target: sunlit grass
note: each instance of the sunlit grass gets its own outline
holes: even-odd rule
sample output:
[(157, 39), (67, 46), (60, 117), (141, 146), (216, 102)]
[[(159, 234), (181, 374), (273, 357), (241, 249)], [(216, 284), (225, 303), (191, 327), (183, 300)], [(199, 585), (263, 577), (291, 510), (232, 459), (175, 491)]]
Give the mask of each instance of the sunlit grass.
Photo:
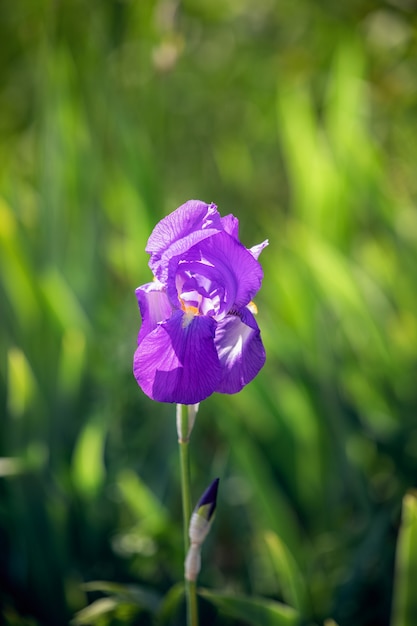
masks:
[[(415, 105), (415, 38), (406, 8), (360, 9), (348, 3), (324, 10), (314, 3), (282, 4), (262, 0), (255, 12), (250, 3), (91, 2), (33, 3), (25, 0), (1, 8), (0, 173), (0, 396), (2, 405), (0, 428), (0, 618), (8, 625), (65, 623), (92, 601), (104, 598), (108, 610), (80, 614), (92, 623), (151, 624), (150, 613), (159, 611), (161, 624), (181, 624), (181, 590), (172, 586), (182, 578), (181, 518), (174, 407), (151, 403), (137, 387), (130, 369), (140, 321), (133, 289), (151, 278), (144, 246), (155, 221), (192, 196), (217, 203), (222, 214), (233, 212), (241, 221), (241, 239), (248, 247), (268, 237), (271, 243), (261, 256), (266, 278), (256, 302), (268, 363), (255, 381), (236, 397), (214, 396), (202, 404), (193, 435), (191, 462), (196, 497), (214, 476), (222, 476), (216, 523), (204, 552), (202, 624), (233, 625), (256, 614), (258, 599), (266, 596), (272, 603), (258, 609), (276, 623), (294, 623), (298, 613), (317, 624), (389, 625), (394, 588), (393, 626), (413, 623), (409, 588), (415, 555), (405, 547), (413, 526), (401, 527), (395, 584), (394, 557), (403, 495), (414, 485), (417, 465), (416, 389), (417, 315), (417, 257)], [(404, 519), (412, 514), (412, 494), (404, 500)], [(392, 24), (397, 37), (391, 37), (381, 24)], [(247, 606), (244, 594), (257, 600)]]

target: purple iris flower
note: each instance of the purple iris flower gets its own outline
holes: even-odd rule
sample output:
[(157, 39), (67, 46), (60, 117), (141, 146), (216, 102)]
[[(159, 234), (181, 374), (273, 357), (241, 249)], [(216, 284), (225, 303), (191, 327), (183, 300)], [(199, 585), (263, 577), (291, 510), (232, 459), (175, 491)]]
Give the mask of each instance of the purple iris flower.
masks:
[(138, 345), (134, 357), (133, 371), (138, 384), (149, 397), (157, 401), (188, 404), (195, 404), (216, 392), (232, 394), (238, 392), (255, 377), (265, 362), (265, 352), (257, 323), (253, 314), (257, 309), (251, 301), (261, 286), (263, 271), (257, 259), (263, 248), (268, 244), (268, 240), (250, 249), (245, 248), (238, 239), (238, 220), (232, 215), (221, 217), (215, 205), (191, 199), (157, 224), (148, 240), (146, 250), (150, 255), (149, 265), (154, 275), (154, 281), (141, 286), (136, 291), (142, 322), (138, 337)]

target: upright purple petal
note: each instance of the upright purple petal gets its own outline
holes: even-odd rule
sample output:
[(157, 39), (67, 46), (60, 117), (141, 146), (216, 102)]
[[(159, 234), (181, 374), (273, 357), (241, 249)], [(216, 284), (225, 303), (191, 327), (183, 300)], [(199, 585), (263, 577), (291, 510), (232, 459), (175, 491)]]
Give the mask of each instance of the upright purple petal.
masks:
[(226, 232), (234, 238), (238, 240), (239, 226), (239, 220), (232, 214), (227, 215), (221, 218), (221, 222), (225, 232)]
[(247, 307), (239, 310), (239, 315), (230, 315), (219, 322), (216, 331), (215, 342), (223, 372), (221, 382), (215, 391), (230, 394), (238, 392), (255, 377), (265, 362), (265, 350), (260, 335), (260, 330), (254, 317)]
[(195, 244), (223, 230), (220, 216), (215, 205), (206, 203), (196, 200), (191, 200), (182, 205), (173, 212), (164, 218), (156, 225), (147, 242), (146, 251), (151, 254), (149, 265), (155, 276), (164, 283), (166, 279), (168, 262), (171, 258), (182, 254)]
[[(261, 265), (245, 247), (237, 240), (226, 233), (219, 233), (200, 243), (197, 248), (206, 263), (211, 264), (227, 283), (229, 285), (233, 285), (233, 296), (232, 302), (235, 308), (243, 307), (249, 303), (260, 288), (263, 276), (263, 271)], [(227, 300), (231, 299), (230, 293)], [(193, 251), (194, 250), (190, 250), (190, 255)]]
[(139, 385), (148, 396), (157, 401), (187, 404), (195, 404), (211, 395), (220, 382), (221, 369), (214, 341), (216, 323), (213, 318), (201, 316), (189, 317), (181, 311), (176, 311), (169, 320), (160, 324), (142, 340), (135, 353), (134, 360), (134, 374)]
[(205, 315), (220, 316), (225, 314), (233, 307), (237, 291), (235, 273), (227, 266), (216, 264), (202, 257), (200, 246), (196, 245), (181, 258), (175, 257), (170, 261), (167, 279), (167, 294), (173, 304), (180, 307), (180, 298), (183, 303), (198, 307), (200, 313)]

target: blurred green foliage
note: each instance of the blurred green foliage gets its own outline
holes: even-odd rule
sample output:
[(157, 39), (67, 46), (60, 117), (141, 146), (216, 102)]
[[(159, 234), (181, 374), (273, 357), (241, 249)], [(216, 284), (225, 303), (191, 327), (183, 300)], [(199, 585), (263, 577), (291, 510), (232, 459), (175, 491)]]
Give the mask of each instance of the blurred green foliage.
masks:
[[(259, 377), (237, 396), (214, 396), (202, 404), (192, 439), (192, 476), (196, 497), (213, 477), (221, 476), (217, 519), (203, 552), (202, 593), (202, 624), (245, 624), (256, 611), (293, 622), (297, 610), (306, 622), (384, 626), (390, 623), (396, 545), (403, 495), (415, 484), (417, 472), (417, 215), (416, 210), (417, 14), (414, 0), (318, 2), (281, 0), (21, 0), (0, 4), (0, 409), (0, 612), (2, 624), (28, 626), (65, 624), (78, 612), (77, 623), (149, 625), (156, 610), (160, 624), (181, 624), (182, 563), (181, 518), (174, 407), (151, 403), (137, 387), (130, 369), (140, 321), (133, 289), (150, 278), (144, 246), (151, 229), (160, 218), (191, 197), (216, 202), (223, 215), (232, 212), (240, 218), (242, 239), (248, 247), (269, 236), (270, 244), (261, 257), (266, 277), (257, 304), (268, 359)], [(410, 583), (416, 564), (413, 525), (401, 533), (393, 626), (417, 623)], [(415, 502), (409, 494), (404, 504), (406, 519), (415, 517)], [(262, 605), (243, 596), (271, 599)]]

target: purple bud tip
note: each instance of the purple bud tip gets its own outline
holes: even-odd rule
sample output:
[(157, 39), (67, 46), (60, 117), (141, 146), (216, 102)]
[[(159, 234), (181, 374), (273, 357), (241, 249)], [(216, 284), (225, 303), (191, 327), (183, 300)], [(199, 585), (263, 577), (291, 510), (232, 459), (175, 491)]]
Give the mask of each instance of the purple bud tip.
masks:
[(216, 478), (210, 485), (203, 494), (197, 505), (196, 510), (197, 511), (202, 507), (209, 507), (205, 515), (206, 519), (210, 520), (214, 513), (216, 506), (218, 486), (219, 484), (219, 478)]

